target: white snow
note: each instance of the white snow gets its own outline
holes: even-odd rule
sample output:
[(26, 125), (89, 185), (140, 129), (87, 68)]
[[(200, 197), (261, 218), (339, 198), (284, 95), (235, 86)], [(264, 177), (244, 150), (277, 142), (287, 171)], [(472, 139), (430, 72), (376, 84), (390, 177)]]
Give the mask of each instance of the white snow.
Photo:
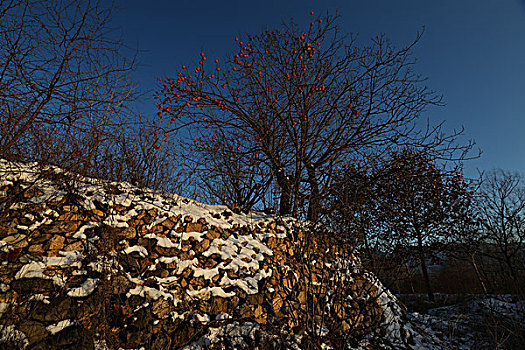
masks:
[(79, 287), (73, 288), (68, 291), (68, 295), (72, 297), (85, 297), (89, 295), (95, 290), (98, 279), (95, 279), (89, 278)]
[(145, 257), (149, 254), (148, 253), (145, 247), (136, 245), (134, 246), (128, 247), (124, 249), (124, 253), (126, 254), (130, 254), (134, 252), (138, 252), (141, 257)]
[(46, 328), (51, 334), (55, 334), (59, 332), (68, 327), (76, 324), (76, 321), (73, 321), (69, 319), (67, 319), (65, 320), (59, 321), (58, 323), (47, 326)]
[(0, 344), (5, 343), (11, 345), (19, 345), (20, 349), (26, 348), (29, 342), (25, 334), (15, 329), (15, 325), (11, 325), (7, 326), (0, 326)]
[(86, 239), (87, 238), (84, 232), (85, 232), (85, 230), (99, 226), (100, 226), (100, 223), (96, 222), (92, 222), (94, 223), (91, 223), (81, 226), (78, 230), (73, 236), (73, 238), (84, 239)]
[(177, 246), (171, 239), (162, 237), (156, 237), (157, 239), (157, 245), (161, 247), (170, 248), (177, 247)]
[(191, 297), (197, 298), (203, 300), (207, 300), (212, 296), (216, 296), (226, 298), (228, 298), (233, 296), (237, 293), (233, 292), (226, 293), (221, 287), (206, 287), (198, 290), (188, 291), (185, 292)]

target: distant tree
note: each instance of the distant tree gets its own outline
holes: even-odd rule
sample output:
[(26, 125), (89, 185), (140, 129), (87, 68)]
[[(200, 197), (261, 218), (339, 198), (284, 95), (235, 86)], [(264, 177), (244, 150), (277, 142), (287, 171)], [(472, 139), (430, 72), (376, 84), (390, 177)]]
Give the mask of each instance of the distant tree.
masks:
[(380, 224), (375, 228), (380, 232), (382, 240), (403, 248), (415, 247), (428, 295), (429, 300), (434, 300), (434, 296), (428, 273), (427, 259), (431, 258), (432, 249), (449, 239), (450, 231), (464, 211), (470, 200), (467, 184), (460, 173), (455, 171), (448, 173), (441, 169), (433, 158), (424, 152), (405, 147), (401, 152), (394, 152), (378, 177), (375, 196), (378, 220)]
[(478, 213), (479, 197), (477, 192), (479, 185), (479, 181), (472, 181), (470, 184), (460, 185), (467, 190), (468, 194), (461, 203), (459, 208), (452, 217), (451, 223), (448, 227), (448, 236), (446, 241), (445, 250), (447, 258), (463, 261), (471, 266), (479, 283), (481, 290), (487, 294), (495, 291), (488, 276), (485, 267), (483, 256), (484, 241), (482, 228)]
[[(423, 79), (412, 71), (414, 61), (411, 57), (413, 46), (420, 40), (420, 35), (406, 47), (397, 50), (383, 35), (376, 38), (367, 46), (358, 48), (355, 37), (342, 37), (333, 16), (315, 17), (312, 12), (311, 24), (302, 29), (292, 22), (278, 30), (268, 30), (256, 36), (248, 36), (246, 41), (235, 38), (239, 50), (224, 61), (209, 59), (203, 52), (196, 67), (182, 66), (182, 71), (175, 76), (162, 80), (158, 101), (159, 114), (169, 119), (166, 129), (168, 136), (182, 128), (184, 137), (192, 136), (187, 146), (202, 155), (196, 159), (199, 167), (213, 173), (212, 179), (226, 179), (225, 184), (239, 179), (227, 180), (231, 176), (245, 177), (250, 168), (256, 167), (252, 180), (264, 184), (274, 181), (279, 190), (279, 214), (284, 215), (303, 215), (314, 221), (323, 213), (322, 204), (329, 194), (336, 169), (352, 164), (357, 152), (369, 149), (389, 147), (397, 143), (424, 144), (436, 149), (452, 139), (439, 131), (439, 126), (421, 134), (415, 134), (415, 123), (428, 106), (440, 103), (440, 97), (422, 85)], [(235, 160), (244, 159), (242, 167), (233, 173), (229, 167), (217, 167), (208, 161), (217, 155)]]
[(525, 183), (519, 174), (497, 169), (490, 172), (486, 176), (480, 189), (479, 216), (482, 227), (482, 236), (485, 242), (489, 244), (489, 249), (484, 249), (484, 253), (492, 258), (502, 262), (505, 267), (506, 273), (518, 290), (522, 283), (520, 279), (520, 270), (524, 269), (525, 260)]

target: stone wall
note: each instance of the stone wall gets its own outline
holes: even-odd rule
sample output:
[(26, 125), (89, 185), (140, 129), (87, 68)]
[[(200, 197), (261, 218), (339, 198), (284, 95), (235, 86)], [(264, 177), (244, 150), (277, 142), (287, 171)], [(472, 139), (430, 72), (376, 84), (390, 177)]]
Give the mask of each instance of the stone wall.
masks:
[(235, 348), (270, 348), (324, 343), (337, 348), (351, 341), (356, 342), (379, 329), (384, 319), (384, 308), (378, 300), (378, 285), (359, 270), (359, 263), (350, 247), (345, 247), (331, 230), (290, 219), (282, 219), (255, 212), (246, 213), (234, 212), (223, 206), (204, 205), (176, 195), (158, 193), (126, 184), (108, 183), (64, 173), (59, 169), (39, 167), (35, 164), (17, 164), (0, 161), (0, 343), (32, 349), (63, 348), (127, 348), (168, 349), (186, 346), (197, 348), (205, 335), (209, 346), (213, 346), (209, 331), (220, 328), (221, 342), (226, 342), (226, 330), (247, 327), (245, 333), (231, 338)]

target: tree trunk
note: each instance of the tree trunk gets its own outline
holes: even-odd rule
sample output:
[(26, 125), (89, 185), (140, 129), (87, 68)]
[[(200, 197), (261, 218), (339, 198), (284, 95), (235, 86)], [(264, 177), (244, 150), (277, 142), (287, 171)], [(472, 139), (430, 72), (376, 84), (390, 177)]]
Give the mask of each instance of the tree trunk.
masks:
[(320, 210), (320, 195), (319, 186), (315, 172), (314, 166), (307, 166), (308, 180), (310, 187), (310, 195), (308, 209), (308, 214), (307, 219), (314, 222), (318, 219)]
[(433, 291), (432, 290), (429, 277), (425, 259), (425, 255), (424, 253), (421, 233), (417, 230), (416, 230), (418, 245), (420, 264), (424, 280), (428, 295), (429, 301), (433, 302), (435, 300)]
[(287, 177), (282, 170), (279, 170), (276, 175), (278, 185), (281, 191), (280, 196), (279, 211), (279, 215), (284, 216), (290, 215), (291, 211), (291, 194), (290, 181)]

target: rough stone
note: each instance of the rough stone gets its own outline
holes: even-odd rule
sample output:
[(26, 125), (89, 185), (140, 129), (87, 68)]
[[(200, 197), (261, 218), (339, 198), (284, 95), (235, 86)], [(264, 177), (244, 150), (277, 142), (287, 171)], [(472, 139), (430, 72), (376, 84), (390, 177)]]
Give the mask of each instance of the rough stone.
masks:
[(52, 234), (44, 233), (40, 233), (37, 235), (32, 235), (31, 238), (31, 243), (34, 245), (44, 243), (48, 241), (53, 235)]
[(42, 293), (54, 291), (55, 289), (54, 283), (48, 279), (31, 278), (29, 279), (16, 279), (11, 283), (11, 287), (19, 293), (21, 294), (30, 293)]
[(210, 245), (210, 241), (208, 239), (204, 239), (200, 242), (197, 242), (196, 247), (195, 245), (195, 250), (197, 253), (201, 253), (208, 249)]
[(96, 209), (92, 209), (92, 211), (91, 211), (93, 215), (98, 216), (100, 218), (104, 217), (105, 216), (104, 212), (103, 212), (100, 210)]
[(210, 240), (212, 240), (220, 237), (220, 233), (216, 231), (212, 230), (208, 230), (206, 233), (206, 237)]
[(5, 236), (12, 235), (18, 232), (17, 227), (18, 223), (14, 220), (10, 221), (10, 222), (0, 225), (0, 236)]
[(47, 337), (49, 333), (46, 328), (42, 323), (35, 321), (26, 321), (16, 327), (18, 330), (25, 334), (28, 339), (29, 345), (39, 342), (43, 340)]
[(153, 305), (152, 312), (160, 318), (162, 319), (168, 317), (169, 314), (172, 310), (173, 303), (169, 300), (165, 299), (158, 299)]
[(78, 242), (74, 242), (65, 246), (64, 251), (84, 251), (84, 243), (81, 241), (76, 241)]
[(168, 218), (162, 222), (162, 226), (163, 226), (170, 230), (175, 226), (176, 222), (176, 221), (174, 222), (172, 218)]
[(61, 222), (57, 222), (49, 225), (43, 228), (44, 231), (48, 233), (55, 234), (72, 234), (76, 232), (78, 228), (79, 224), (76, 222), (65, 221)]
[(203, 232), (203, 225), (199, 223), (193, 223), (191, 222), (187, 224), (186, 228), (186, 232)]
[(27, 235), (23, 234), (13, 234), (15, 235), (8, 236), (1, 239), (3, 242), (7, 243), (10, 247), (15, 248), (22, 248), (28, 246)]
[(117, 238), (122, 239), (131, 239), (135, 238), (137, 234), (137, 230), (133, 227), (129, 226), (131, 227), (121, 228), (116, 228), (112, 229), (112, 232)]
[(38, 256), (42, 256), (44, 253), (44, 249), (42, 244), (35, 244), (28, 247), (28, 251), (32, 254)]
[(118, 295), (127, 293), (134, 285), (134, 283), (130, 281), (125, 277), (120, 275), (114, 277), (111, 281), (113, 294), (114, 294)]
[(52, 250), (59, 250), (63, 248), (64, 247), (65, 237), (64, 237), (60, 235), (54, 235), (48, 242), (47, 249)]

